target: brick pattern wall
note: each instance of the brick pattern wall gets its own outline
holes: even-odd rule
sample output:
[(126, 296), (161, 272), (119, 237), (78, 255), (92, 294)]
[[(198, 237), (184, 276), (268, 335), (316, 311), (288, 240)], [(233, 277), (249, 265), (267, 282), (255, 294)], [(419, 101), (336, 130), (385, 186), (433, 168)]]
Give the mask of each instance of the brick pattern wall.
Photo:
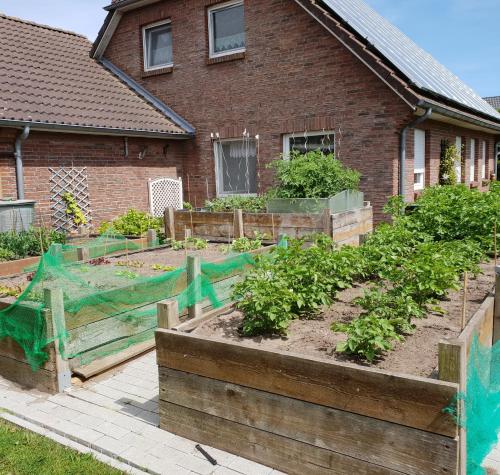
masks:
[[(490, 178), (491, 173), (494, 173), (494, 147), (498, 138), (493, 135), (482, 132), (432, 120), (428, 120), (418, 127), (426, 132), (426, 163), (425, 186), (431, 186), (439, 183), (439, 167), (441, 152), (441, 141), (446, 140), (455, 146), (457, 136), (462, 138), (462, 164), (461, 169), (462, 173), (461, 182), (470, 186), (470, 155), (471, 139), (475, 139), (475, 176), (473, 181), (473, 186), (483, 190), (487, 188), (480, 177), (481, 169), (481, 153), (482, 141), (486, 142), (486, 179)], [(408, 134), (407, 147), (407, 162), (406, 175), (407, 179), (406, 194), (407, 199), (413, 200), (415, 194), (413, 184), (414, 134), (411, 130)]]
[[(128, 159), (125, 155), (125, 143), (123, 138), (87, 135), (33, 132), (23, 146), (25, 185), (25, 194), (27, 199), (37, 200), (37, 215), (39, 223), (47, 225), (51, 224), (50, 197), (50, 176), (49, 167), (56, 168), (63, 166), (87, 167), (93, 224), (97, 226), (103, 220), (109, 220), (131, 208), (149, 210), (147, 179), (161, 176), (177, 177), (182, 175), (182, 165), (187, 148), (180, 142), (150, 139), (128, 138)], [(0, 128), (0, 196), (17, 198), (16, 189), (15, 162), (13, 153), (15, 137), (20, 132), (14, 129)], [(138, 155), (147, 147), (144, 159), (140, 160)]]
[[(259, 190), (263, 191), (273, 184), (273, 173), (265, 165), (281, 156), (283, 134), (308, 131), (335, 130), (337, 155), (344, 163), (362, 172), (362, 187), (367, 199), (373, 202), (376, 218), (381, 216), (380, 210), (388, 197), (397, 192), (398, 134), (402, 126), (411, 120), (411, 109), (369, 70), (294, 2), (286, 0), (247, 0), (245, 4), (247, 49), (242, 57), (209, 65), (208, 54), (206, 8), (214, 0), (191, 0), (188, 9), (184, 0), (168, 0), (125, 14), (105, 53), (106, 57), (193, 124), (198, 132), (183, 169), (186, 188), (185, 198), (198, 205), (216, 194), (213, 145), (209, 134), (218, 132), (222, 138), (240, 137), (246, 128), (251, 134), (260, 136)], [(141, 26), (166, 18), (172, 20), (174, 67), (169, 73), (147, 77), (143, 76)]]

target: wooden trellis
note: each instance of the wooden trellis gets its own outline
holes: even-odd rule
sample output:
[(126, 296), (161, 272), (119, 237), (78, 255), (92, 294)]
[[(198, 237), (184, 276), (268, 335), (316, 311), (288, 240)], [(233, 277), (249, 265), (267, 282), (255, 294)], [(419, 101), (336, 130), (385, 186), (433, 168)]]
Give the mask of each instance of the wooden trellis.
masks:
[(91, 222), (91, 207), (88, 187), (87, 168), (62, 167), (57, 169), (49, 168), (51, 173), (50, 184), (52, 219), (53, 227), (59, 231), (69, 232), (77, 229), (70, 216), (67, 215), (66, 210), (67, 206), (62, 197), (66, 192), (71, 194), (82, 211), (89, 225)]

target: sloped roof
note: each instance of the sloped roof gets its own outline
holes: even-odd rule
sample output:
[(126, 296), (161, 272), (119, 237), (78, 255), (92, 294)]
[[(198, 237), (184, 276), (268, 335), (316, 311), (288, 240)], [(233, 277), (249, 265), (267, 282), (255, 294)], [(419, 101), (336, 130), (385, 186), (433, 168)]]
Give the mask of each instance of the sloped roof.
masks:
[(324, 5), (369, 43), (383, 56), (395, 66), (414, 86), (423, 91), (428, 91), (498, 120), (500, 120), (500, 114), (470, 87), (436, 60), (433, 56), (426, 52), (396, 27), (361, 0), (323, 0)]
[(188, 135), (185, 129), (154, 106), (102, 65), (89, 57), (91, 43), (84, 37), (75, 33), (65, 31), (7, 16), (0, 14), (0, 124), (7, 122), (19, 122), (66, 127), (75, 127), (95, 132), (112, 133), (122, 132), (133, 135), (158, 136), (166, 135), (181, 138)]
[(484, 100), (489, 103), (492, 107), (496, 109), (500, 109), (500, 96), (493, 96), (489, 97), (485, 97)]

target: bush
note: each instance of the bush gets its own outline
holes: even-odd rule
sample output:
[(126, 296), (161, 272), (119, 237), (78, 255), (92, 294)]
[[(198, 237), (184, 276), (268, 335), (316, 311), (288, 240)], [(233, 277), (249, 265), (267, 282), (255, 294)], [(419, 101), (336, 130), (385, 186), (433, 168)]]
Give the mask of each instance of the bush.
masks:
[(405, 221), (404, 226), (409, 230), (419, 233), (425, 233), (431, 236), (435, 241), (447, 241), (470, 240), (478, 242), (484, 250), (489, 251), (493, 250), (493, 235), (494, 223), (500, 223), (500, 188), (493, 187), (489, 192), (481, 192), (469, 189), (463, 185), (454, 186), (438, 186), (426, 189), (416, 203), (415, 209), (410, 215), (400, 219)]
[(264, 212), (266, 208), (266, 197), (264, 196), (251, 197), (243, 196), (227, 196), (229, 197), (218, 198), (208, 201), (206, 201), (205, 206), (209, 212), (229, 212), (237, 209), (241, 209), (245, 212), (254, 213)]
[(312, 151), (302, 155), (293, 152), (289, 160), (282, 160), (274, 161), (270, 166), (276, 169), (277, 186), (271, 191), (271, 195), (280, 198), (328, 198), (344, 190), (354, 190), (359, 188), (360, 176), (359, 172), (346, 167), (338, 160), (334, 158), (333, 154), (326, 155), (319, 151)]
[(149, 229), (154, 229), (158, 234), (162, 234), (164, 231), (163, 227), (164, 225), (162, 217), (157, 218), (145, 212), (131, 209), (123, 215), (118, 217), (111, 222), (103, 222), (98, 229), (99, 234), (104, 234), (109, 231), (113, 230), (118, 233), (127, 236), (140, 237), (146, 234)]
[(4, 261), (9, 260), (25, 258), (31, 256), (38, 256), (42, 254), (42, 247), (45, 253), (52, 243), (59, 243), (64, 244), (66, 241), (66, 234), (45, 228), (31, 228), (27, 231), (18, 232), (12, 231), (0, 233), (0, 260)]

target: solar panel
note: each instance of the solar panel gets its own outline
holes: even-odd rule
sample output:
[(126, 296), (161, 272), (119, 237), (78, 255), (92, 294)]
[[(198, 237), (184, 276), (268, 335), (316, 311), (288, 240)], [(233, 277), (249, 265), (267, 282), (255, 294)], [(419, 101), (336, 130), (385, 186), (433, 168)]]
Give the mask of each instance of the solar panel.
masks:
[(339, 16), (389, 60), (420, 89), (433, 92), (497, 119), (500, 119), (500, 114), (471, 88), (403, 33), (396, 27), (361, 0), (323, 0), (326, 6)]

